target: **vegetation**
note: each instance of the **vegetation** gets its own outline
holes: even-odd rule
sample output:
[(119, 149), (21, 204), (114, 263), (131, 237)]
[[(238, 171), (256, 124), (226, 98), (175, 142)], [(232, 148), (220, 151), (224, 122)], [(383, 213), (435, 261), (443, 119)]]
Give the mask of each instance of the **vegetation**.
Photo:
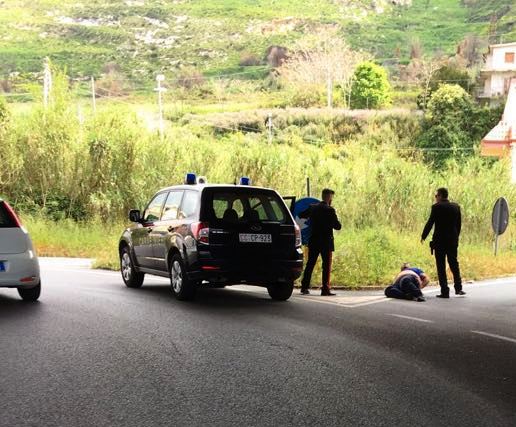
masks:
[(391, 87), (385, 69), (371, 62), (365, 62), (358, 65), (355, 70), (353, 78), (353, 83), (350, 96), (351, 100), (351, 106), (354, 108), (369, 108), (374, 109), (383, 108), (389, 106), (391, 102)]
[[(274, 129), (273, 142), (269, 143), (264, 124), (267, 113), (256, 111), (220, 114), (185, 115), (170, 122), (163, 139), (153, 131), (149, 131), (129, 108), (115, 105), (98, 109), (96, 114), (86, 112), (80, 121), (65, 76), (55, 77), (50, 107), (37, 106), (27, 111), (13, 111), (7, 106), (3, 106), (1, 117), (0, 187), (3, 195), (16, 206), (33, 235), (40, 255), (94, 256), (100, 266), (117, 267), (117, 242), (129, 208), (142, 208), (157, 188), (180, 182), (187, 170), (208, 176), (210, 181), (232, 183), (241, 175), (251, 176), (256, 184), (273, 187), (283, 194), (304, 195), (306, 177), (310, 177), (314, 194), (328, 185), (337, 191), (335, 205), (342, 219), (344, 230), (337, 234), (334, 283), (352, 286), (387, 283), (402, 260), (410, 260), (430, 270), (432, 263), (426, 245), (419, 245), (419, 235), (427, 217), (435, 188), (444, 185), (449, 187), (452, 197), (463, 205), (464, 225), (462, 248), (465, 275), (470, 278), (502, 274), (515, 270), (516, 258), (513, 254), (514, 232), (512, 227), (504, 238), (504, 262), (492, 260), (490, 253), (491, 239), (489, 213), (496, 198), (503, 194), (512, 206), (516, 202), (516, 190), (509, 182), (509, 164), (504, 161), (495, 162), (472, 155), (468, 157), (452, 156), (435, 169), (415, 145), (421, 128), (420, 117), (406, 112), (346, 112), (339, 110), (273, 110)], [(469, 105), (468, 96), (460, 87), (442, 87), (434, 95), (429, 107), (429, 122), (449, 107), (461, 121), (461, 110)], [(473, 148), (478, 146), (478, 139), (469, 141)]]
[[(513, 226), (504, 237), (505, 254), (493, 261), (490, 252), (489, 212), (495, 199), (503, 194), (512, 206), (516, 201), (516, 190), (509, 183), (507, 162), (477, 157), (480, 138), (500, 119), (500, 110), (477, 106), (471, 95), (482, 54), (487, 43), (511, 40), (516, 10), (512, 0), (287, 0), (225, 1), (91, 0), (88, 4), (51, 0), (28, 3), (5, 0), (0, 15), (0, 90), (6, 98), (0, 97), (0, 194), (15, 204), (34, 237), (40, 255), (95, 256), (98, 265), (112, 268), (117, 266), (116, 244), (129, 208), (142, 207), (158, 188), (181, 181), (186, 170), (209, 176), (210, 181), (233, 183), (240, 175), (250, 175), (256, 184), (273, 187), (285, 194), (304, 195), (305, 178), (310, 176), (314, 192), (330, 185), (337, 191), (336, 205), (345, 227), (337, 236), (335, 282), (352, 286), (387, 283), (403, 259), (428, 267), (432, 262), (426, 246), (420, 245), (418, 238), (436, 187), (449, 186), (453, 198), (463, 204), (465, 229), (462, 244), (462, 264), (466, 277), (482, 277), (515, 271)], [(41, 69), (46, 55), (56, 64), (49, 106), (42, 106)], [(163, 73), (165, 133), (160, 136), (155, 93), (156, 75)], [(95, 86), (95, 107), (91, 104), (92, 82)], [(416, 113), (416, 104), (427, 111)], [(331, 99), (334, 109), (325, 108)]]
[(3, 0), (0, 21), (0, 75), (7, 76), (13, 72), (24, 74), (41, 71), (43, 58), (47, 56), (62, 67), (66, 66), (73, 77), (99, 75), (106, 64), (116, 62), (126, 76), (138, 79), (163, 71), (171, 77), (182, 68), (190, 66), (214, 74), (224, 74), (246, 69), (238, 66), (243, 56), (262, 59), (270, 46), (292, 46), (293, 42), (318, 29), (339, 28), (340, 32), (355, 49), (374, 53), (376, 59), (382, 62), (398, 58), (402, 61), (409, 59), (411, 42), (418, 36), (422, 52), (430, 55), (437, 51), (453, 54), (458, 43), (470, 34), (477, 34), (487, 41), (506, 41), (516, 38), (514, 23), (516, 8), (512, 0), (419, 0), (396, 2), (377, 0), (224, 0), (185, 1), (165, 2), (157, 0), (136, 1), (126, 0), (94, 0), (87, 2), (45, 0), (29, 3), (16, 0)]
[(475, 105), (470, 95), (460, 86), (456, 84), (444, 84), (431, 96), (422, 125), (422, 133), (417, 143), (420, 146), (436, 150), (427, 156), (440, 166), (443, 161), (451, 156), (458, 158), (475, 154), (476, 142), (480, 140), (500, 119), (502, 112), (501, 108), (490, 109)]

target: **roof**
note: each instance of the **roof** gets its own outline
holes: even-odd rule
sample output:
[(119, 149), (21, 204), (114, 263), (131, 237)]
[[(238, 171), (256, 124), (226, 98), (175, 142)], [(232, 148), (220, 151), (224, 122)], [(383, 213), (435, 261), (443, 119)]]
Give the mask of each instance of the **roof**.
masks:
[(512, 46), (516, 47), (516, 42), (511, 42), (507, 43), (495, 44), (489, 45), (489, 51), (490, 51), (495, 48), (500, 48)]
[(484, 156), (496, 156), (500, 157), (508, 154), (511, 144), (516, 144), (516, 78), (511, 79), (508, 96), (503, 115), (500, 121), (483, 139), (481, 143), (481, 154)]
[(180, 184), (162, 188), (156, 192), (176, 190), (192, 190), (192, 189), (197, 191), (201, 190), (205, 188), (249, 188), (261, 190), (274, 191), (274, 190), (270, 188), (253, 186), (246, 185), (224, 184), (206, 184)]

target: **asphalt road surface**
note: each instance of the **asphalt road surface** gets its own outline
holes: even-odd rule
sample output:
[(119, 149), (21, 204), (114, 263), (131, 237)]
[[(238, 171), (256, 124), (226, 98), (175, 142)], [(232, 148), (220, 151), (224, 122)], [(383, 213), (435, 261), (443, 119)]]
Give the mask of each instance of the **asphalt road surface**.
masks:
[(142, 289), (127, 289), (117, 273), (85, 269), (70, 262), (42, 260), (43, 292), (38, 304), (22, 303), (15, 290), (0, 289), (0, 426), (10, 426), (418, 426), (516, 426), (516, 279), (485, 282), (465, 286), (468, 295), (439, 301), (431, 289), (426, 303), (387, 300), (378, 293), (339, 293), (339, 297), (295, 296), (285, 303), (273, 302), (261, 288), (203, 289), (194, 303), (175, 301), (165, 280), (148, 277)]

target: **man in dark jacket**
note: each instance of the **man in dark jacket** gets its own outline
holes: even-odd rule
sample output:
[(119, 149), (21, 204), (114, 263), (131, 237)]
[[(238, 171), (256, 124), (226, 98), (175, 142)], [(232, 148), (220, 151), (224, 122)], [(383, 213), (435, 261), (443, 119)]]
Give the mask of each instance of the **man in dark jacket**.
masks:
[(309, 218), (312, 230), (308, 245), (308, 259), (302, 280), (301, 294), (309, 294), (309, 290), (312, 273), (319, 255), (320, 254), (322, 258), (322, 285), (321, 296), (331, 296), (336, 295), (330, 291), (330, 278), (332, 255), (334, 247), (333, 229), (340, 230), (341, 226), (336, 214), (335, 209), (331, 207), (334, 191), (329, 189), (324, 189), (322, 193), (322, 202), (311, 206), (309, 209), (301, 213), (300, 218)]
[(457, 203), (453, 203), (448, 200), (448, 190), (445, 188), (439, 188), (435, 194), (436, 202), (432, 207), (430, 216), (424, 228), (421, 238), (422, 243), (426, 238), (434, 226), (433, 240), (431, 244), (435, 254), (436, 264), (441, 293), (436, 297), (443, 298), (449, 298), (449, 290), (446, 272), (446, 257), (454, 279), (455, 295), (466, 295), (462, 288), (462, 283), (459, 266), (457, 258), (459, 237), (461, 229), (461, 214), (460, 207)]

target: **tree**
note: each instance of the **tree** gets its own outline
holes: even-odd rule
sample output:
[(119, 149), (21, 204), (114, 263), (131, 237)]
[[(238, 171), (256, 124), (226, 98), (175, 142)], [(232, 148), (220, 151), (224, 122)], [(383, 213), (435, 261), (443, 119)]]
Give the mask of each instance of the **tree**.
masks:
[(354, 73), (351, 94), (351, 106), (354, 108), (379, 108), (387, 106), (391, 103), (391, 86), (388, 80), (387, 74), (384, 68), (372, 62), (367, 61), (358, 65)]
[(423, 131), (417, 143), (418, 146), (435, 150), (426, 153), (427, 158), (439, 165), (449, 157), (471, 154), (466, 151), (473, 147), (475, 142), (470, 132), (470, 122), (474, 114), (474, 105), (471, 97), (461, 86), (454, 84), (443, 84), (432, 95), (429, 101), (422, 125)]
[(330, 82), (331, 86), (339, 86), (348, 89), (354, 69), (358, 63), (364, 60), (364, 55), (360, 52), (352, 50), (343, 39), (338, 35), (336, 30), (325, 29), (305, 37), (298, 41), (290, 51), (289, 55), (278, 69), (278, 75), (285, 85), (302, 92), (318, 92), (323, 93), (326, 86)]
[(440, 86), (444, 84), (455, 84), (460, 86), (469, 93), (471, 86), (471, 78), (468, 72), (456, 65), (447, 65), (445, 64), (433, 72), (428, 74), (428, 79), (424, 79), (423, 89), (422, 93), (418, 95), (417, 103), (420, 109), (425, 109), (429, 100), (434, 92), (437, 91)]
[(422, 133), (416, 143), (417, 147), (435, 150), (425, 152), (425, 157), (438, 165), (450, 157), (459, 158), (471, 155), (480, 141), (487, 133), (500, 119), (503, 107), (492, 108), (479, 106), (474, 103), (472, 97), (463, 88), (458, 85), (445, 84), (440, 86), (432, 95), (422, 123)]
[(463, 61), (467, 67), (472, 67), (481, 64), (483, 61), (483, 52), (487, 47), (485, 42), (479, 36), (475, 35), (467, 35), (463, 40), (457, 47), (457, 57)]

